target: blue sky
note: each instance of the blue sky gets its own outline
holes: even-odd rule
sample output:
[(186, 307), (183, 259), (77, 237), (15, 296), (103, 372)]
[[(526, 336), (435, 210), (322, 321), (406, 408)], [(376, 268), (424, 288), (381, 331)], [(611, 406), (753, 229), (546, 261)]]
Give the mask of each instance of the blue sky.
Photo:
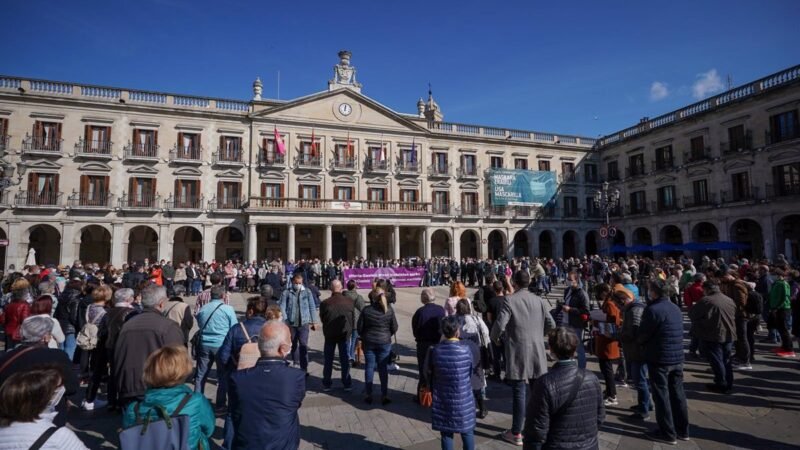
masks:
[(280, 97), (286, 99), (324, 90), (340, 49), (350, 49), (365, 94), (400, 112), (414, 112), (417, 99), (426, 95), (429, 81), (448, 121), (596, 136), (631, 126), (644, 116), (656, 116), (724, 89), (729, 74), (735, 86), (800, 63), (797, 29), (800, 18), (800, 1), (676, 0), (668, 2), (630, 1), (402, 1), (296, 1), (197, 0), (78, 1), (6, 0), (2, 9), (6, 25), (0, 28), (0, 73), (23, 76), (248, 100), (253, 79), (258, 75), (265, 81), (265, 96), (277, 97), (277, 72), (281, 73)]

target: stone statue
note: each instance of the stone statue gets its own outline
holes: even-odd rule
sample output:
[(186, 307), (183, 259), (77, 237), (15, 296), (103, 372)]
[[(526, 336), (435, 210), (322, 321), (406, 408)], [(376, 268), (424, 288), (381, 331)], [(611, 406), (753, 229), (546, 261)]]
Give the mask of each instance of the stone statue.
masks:
[(331, 90), (343, 87), (354, 89), (360, 92), (361, 84), (356, 81), (356, 69), (350, 64), (351, 52), (346, 50), (343, 50), (338, 53), (340, 60), (339, 64), (334, 66), (334, 75), (333, 80), (329, 81), (329, 90)]

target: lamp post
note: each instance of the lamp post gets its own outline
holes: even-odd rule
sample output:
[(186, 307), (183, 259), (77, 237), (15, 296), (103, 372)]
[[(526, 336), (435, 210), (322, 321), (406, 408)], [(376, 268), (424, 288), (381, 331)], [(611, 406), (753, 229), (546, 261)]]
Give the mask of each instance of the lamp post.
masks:
[(8, 188), (15, 185), (19, 185), (26, 170), (26, 167), (20, 163), (20, 168), (18, 176), (18, 180), (15, 182), (13, 179), (16, 168), (10, 163), (0, 158), (0, 168), (2, 168), (2, 176), (0, 179), (0, 195)]
[(610, 222), (609, 217), (610, 211), (617, 207), (619, 205), (620, 193), (618, 189), (611, 191), (609, 189), (609, 184), (607, 181), (602, 184), (602, 189), (594, 192), (594, 205), (600, 210), (604, 212), (605, 218), (605, 225), (608, 226)]

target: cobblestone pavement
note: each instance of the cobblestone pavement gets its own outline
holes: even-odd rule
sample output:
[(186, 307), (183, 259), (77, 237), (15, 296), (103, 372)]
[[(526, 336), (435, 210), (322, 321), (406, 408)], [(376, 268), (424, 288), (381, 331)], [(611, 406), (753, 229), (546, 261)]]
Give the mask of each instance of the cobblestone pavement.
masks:
[[(363, 403), (363, 369), (353, 369), (354, 390), (350, 393), (344, 392), (336, 380), (338, 363), (335, 364), (333, 391), (323, 394), (321, 384), (323, 339), (321, 331), (311, 332), (308, 392), (300, 412), (302, 449), (400, 449), (431, 450), (440, 448), (439, 435), (430, 427), (430, 411), (412, 403), (411, 398), (416, 387), (416, 360), (410, 322), (413, 313), (419, 305), (419, 288), (398, 290), (398, 300), (395, 306), (400, 327), (396, 348), (400, 355), (399, 371), (390, 373), (389, 384), (391, 404), (385, 407)], [(689, 399), (691, 441), (677, 444), (680, 449), (779, 449), (800, 448), (800, 432), (795, 428), (800, 421), (800, 362), (778, 358), (767, 352), (767, 346), (759, 344), (758, 360), (752, 372), (736, 372), (734, 395), (723, 396), (706, 392), (703, 386), (713, 378), (705, 361), (688, 361), (685, 370), (687, 395)], [(657, 449), (661, 447), (642, 438), (642, 431), (655, 426), (654, 414), (646, 423), (627, 421), (628, 407), (635, 403), (635, 390), (618, 387), (619, 407), (608, 408), (606, 421), (600, 434), (601, 449)], [(511, 391), (504, 384), (490, 382), (487, 389), (489, 417), (479, 421), (475, 431), (477, 449), (505, 449), (514, 447), (497, 439), (497, 435), (511, 425)], [(85, 412), (73, 410), (69, 423), (90, 448), (115, 448), (119, 418), (104, 411)], [(244, 310), (244, 295), (235, 294), (232, 302), (239, 313)], [(596, 359), (589, 356), (589, 368), (599, 375)], [(447, 292), (446, 288), (436, 288), (440, 305)], [(215, 385), (211, 383), (207, 388), (206, 397), (214, 398)], [(218, 417), (217, 437), (222, 434), (222, 420)]]

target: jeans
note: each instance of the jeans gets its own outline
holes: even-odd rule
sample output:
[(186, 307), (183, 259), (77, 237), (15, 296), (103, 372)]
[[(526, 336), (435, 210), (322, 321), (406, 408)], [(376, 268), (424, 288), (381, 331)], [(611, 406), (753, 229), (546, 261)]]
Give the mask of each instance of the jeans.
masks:
[(391, 344), (368, 344), (364, 346), (364, 352), (366, 361), (365, 374), (365, 394), (371, 398), (373, 383), (374, 372), (377, 367), (381, 386), (381, 395), (385, 398), (388, 394), (388, 367), (390, 358)]
[(742, 361), (751, 363), (755, 361), (754, 355), (755, 351), (755, 334), (758, 328), (760, 321), (760, 317), (756, 316), (748, 320), (747, 327), (746, 337), (750, 351), (749, 354), (749, 361)]
[(195, 392), (204, 393), (205, 385), (209, 375), (212, 365), (216, 365), (217, 372), (216, 376), (218, 381), (216, 397), (216, 407), (224, 407), (226, 404), (226, 393), (227, 389), (226, 377), (222, 367), (216, 364), (217, 355), (219, 347), (208, 347), (201, 344), (197, 356), (197, 370), (195, 380)]
[[(309, 325), (303, 325), (298, 327), (294, 326), (290, 326), (292, 345), (292, 350), (290, 354), (290, 358), (295, 365), (299, 363), (300, 367), (303, 371), (307, 371), (308, 363), (308, 349)], [(298, 359), (298, 350), (299, 352), (299, 362)]]
[(714, 375), (714, 384), (722, 389), (728, 390), (732, 388), (733, 382), (732, 355), (732, 350), (733, 346), (732, 342), (721, 343), (708, 341), (701, 341), (701, 345), (702, 351), (708, 360)]
[(222, 448), (226, 450), (232, 449), (233, 441), (235, 433), (232, 418), (232, 414), (229, 410), (225, 415), (223, 430), (223, 441)]
[(655, 405), (656, 419), (660, 430), (664, 436), (674, 440), (678, 436), (688, 436), (689, 431), (688, 408), (683, 383), (683, 364), (669, 365), (650, 364), (647, 366), (650, 377), (653, 399)]
[(194, 279), (192, 283), (192, 294), (195, 295), (199, 294), (202, 290), (202, 286), (203, 280), (199, 279)]
[(612, 360), (599, 358), (598, 361), (600, 368), (602, 374), (604, 379), (605, 387), (604, 398), (616, 398), (616, 386), (615, 381), (613, 364)]
[(421, 387), (423, 386), (430, 387), (425, 378), (424, 368), (425, 360), (427, 356), (429, 350), (436, 342), (421, 341), (416, 343), (416, 352), (418, 367), (418, 374), (419, 372), (418, 381), (416, 395), (418, 395)]
[(578, 338), (577, 352), (578, 368), (585, 369), (587, 364), (586, 357), (585, 349), (583, 340), (584, 330), (583, 328), (575, 328), (570, 326), (569, 329), (575, 333)]
[[(515, 434), (520, 434), (523, 430), (525, 419), (527, 403), (527, 389), (526, 380), (508, 380), (507, 382), (512, 388), (512, 424), (511, 431)], [(535, 379), (529, 379), (529, 383), (532, 387)]]
[(647, 364), (645, 362), (631, 361), (631, 371), (637, 392), (637, 403), (639, 411), (642, 415), (648, 415), (650, 410), (650, 394), (647, 374), (648, 370)]
[(337, 341), (325, 339), (324, 346), (324, 357), (323, 378), (322, 382), (324, 387), (329, 388), (332, 384), (332, 379), (331, 381), (333, 366), (334, 354), (337, 348), (339, 352), (339, 358), (341, 369), (341, 374), (343, 386), (348, 389), (351, 385), (351, 378), (349, 372), (349, 361), (347, 352), (347, 348), (349, 341), (348, 337)]
[(735, 321), (736, 329), (736, 357), (739, 362), (744, 363), (749, 363), (751, 360), (751, 347), (748, 338), (748, 327), (751, 320), (745, 317), (736, 317)]
[[(467, 433), (460, 433), (464, 450), (475, 450), (474, 431), (471, 431)], [(441, 446), (442, 450), (450, 450), (454, 449), (454, 433), (441, 432)]]
[(791, 309), (777, 309), (775, 316), (775, 321), (777, 328), (777, 332), (780, 336), (781, 346), (783, 351), (789, 352), (793, 351), (793, 343), (792, 338), (789, 332), (791, 320)]
[(74, 356), (76, 349), (76, 333), (69, 333), (65, 335), (65, 339), (63, 345), (63, 349), (67, 355), (70, 361), (74, 361)]
[(358, 333), (355, 329), (351, 333), (348, 344), (347, 351), (348, 359), (351, 361), (356, 361), (356, 346), (358, 338)]

